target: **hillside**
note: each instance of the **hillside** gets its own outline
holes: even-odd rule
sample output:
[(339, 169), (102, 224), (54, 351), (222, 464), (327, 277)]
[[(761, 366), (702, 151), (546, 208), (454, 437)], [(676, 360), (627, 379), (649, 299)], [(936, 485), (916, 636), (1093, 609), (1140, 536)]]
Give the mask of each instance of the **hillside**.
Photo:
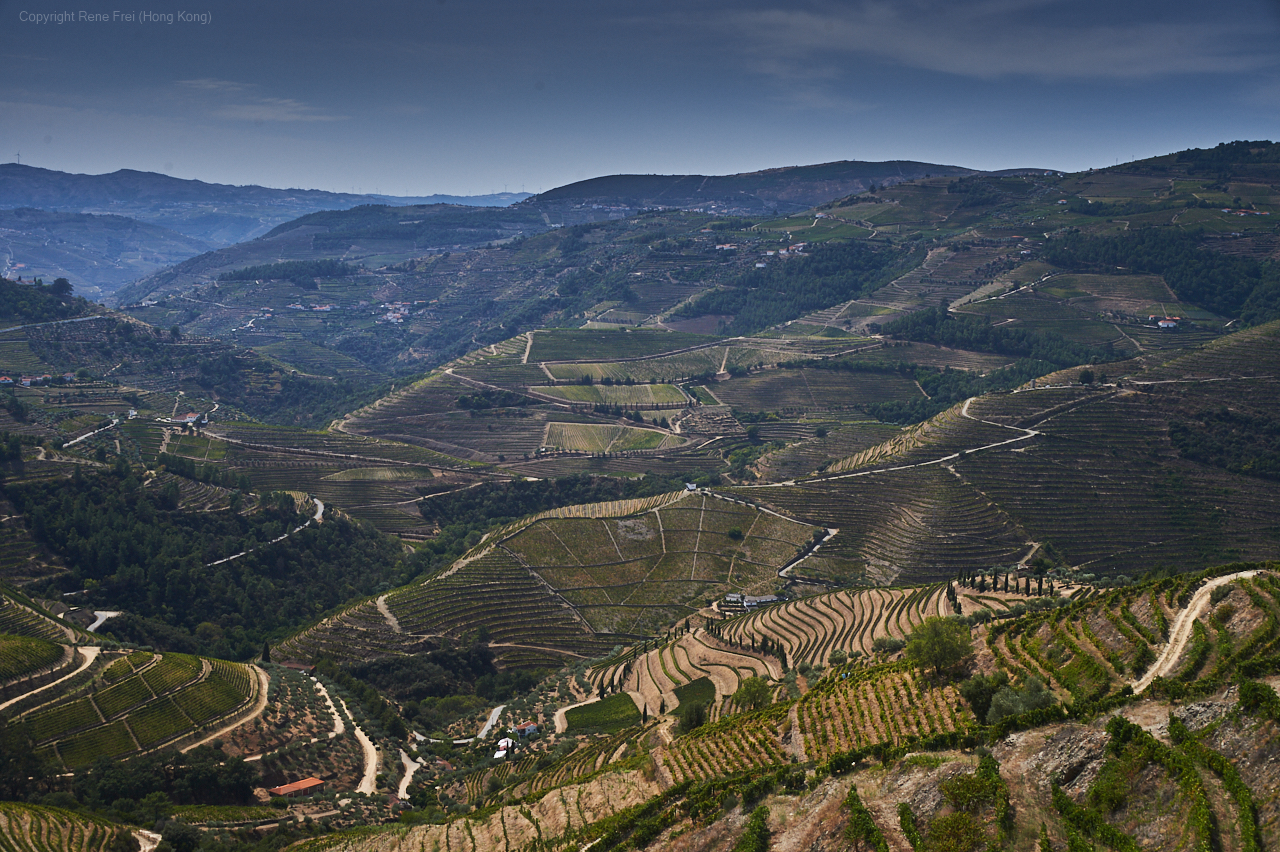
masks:
[[(814, 848), (899, 848), (957, 842), (966, 850), (990, 841), (1011, 848), (1058, 847), (1092, 838), (1114, 848), (1267, 848), (1276, 841), (1276, 692), (1248, 678), (1272, 664), (1277, 593), (1274, 565), (1238, 565), (1197, 576), (1170, 579), (1100, 595), (1085, 586), (1040, 597), (977, 592), (977, 579), (951, 590), (998, 620), (974, 631), (976, 676), (933, 675), (894, 661), (797, 665), (762, 709), (750, 711), (726, 699), (723, 719), (688, 725), (643, 723), (592, 738), (560, 763), (532, 763), (528, 757), (478, 768), (464, 780), (445, 775), (438, 802), (458, 796), (485, 805), (470, 820), (329, 837), (311, 848), (379, 850), (411, 843), (483, 850), (495, 834), (517, 842), (594, 842), (604, 848), (719, 849), (751, 837)], [(644, 658), (621, 658), (599, 683), (601, 695), (619, 687), (612, 673), (639, 668), (661, 679), (676, 671), (730, 670), (733, 657), (756, 664), (738, 670), (774, 675), (783, 653), (757, 652), (729, 629), (748, 620), (709, 623), (692, 644), (667, 643)], [(855, 623), (848, 618), (824, 622), (774, 609), (778, 629), (829, 642)], [(1198, 629), (1194, 644), (1171, 643), (1212, 599), (1214, 635)], [(568, 711), (568, 732), (586, 721), (590, 703)], [(682, 702), (696, 693), (679, 688), (665, 697)], [(871, 607), (873, 621), (900, 608)], [(919, 593), (900, 597), (913, 612)], [(1234, 677), (1241, 687), (1221, 688)]]
[(789, 213), (810, 208), (839, 197), (865, 191), (874, 186), (885, 186), (928, 176), (959, 176), (974, 174), (973, 170), (959, 167), (907, 161), (872, 162), (842, 161), (810, 166), (796, 166), (723, 176), (687, 175), (612, 175), (576, 182), (535, 195), (525, 203), (538, 206), (593, 203), (637, 209), (659, 207), (698, 208), (723, 214), (755, 216), (778, 212)]
[(423, 198), (402, 198), (308, 190), (213, 184), (127, 169), (104, 175), (72, 174), (11, 163), (0, 164), (0, 208), (30, 207), (69, 213), (113, 214), (133, 218), (214, 245), (228, 245), (257, 237), (277, 225), (306, 214), (322, 210), (345, 209), (364, 204), (458, 204), (506, 206), (524, 197), (516, 193), (474, 197), (434, 196)]
[(129, 282), (208, 250), (212, 246), (204, 240), (183, 235), (163, 227), (116, 215), (98, 215), (52, 212), (30, 208), (0, 210), (0, 228), (4, 231), (7, 253), (1, 275), (12, 278), (22, 277), (28, 280), (39, 277), (49, 281), (62, 277), (73, 281), (80, 295), (100, 302)]
[(1083, 384), (1076, 370), (1052, 374), (1010, 393), (971, 399), (882, 445), (832, 463), (824, 475), (800, 483), (760, 485), (735, 492), (818, 524), (842, 530), (823, 550), (831, 572), (861, 570), (878, 580), (942, 578), (966, 566), (1046, 559), (1093, 576), (1139, 575), (1158, 569), (1188, 570), (1207, 562), (1276, 558), (1271, 473), (1265, 423), (1276, 421), (1275, 350), (1280, 322), (1222, 338), (1187, 354), (1107, 365), (1115, 374)]

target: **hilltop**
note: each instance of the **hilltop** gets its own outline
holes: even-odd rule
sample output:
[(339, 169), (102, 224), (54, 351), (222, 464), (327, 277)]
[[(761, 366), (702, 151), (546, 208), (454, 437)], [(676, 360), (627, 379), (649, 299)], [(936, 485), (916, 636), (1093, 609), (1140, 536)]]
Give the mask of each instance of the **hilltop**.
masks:
[(955, 177), (974, 174), (974, 169), (909, 161), (870, 162), (841, 161), (809, 166), (795, 166), (722, 176), (690, 175), (612, 175), (576, 182), (537, 194), (523, 203), (540, 207), (567, 204), (598, 204), (636, 209), (651, 208), (695, 208), (724, 215), (761, 215), (798, 212), (842, 196), (929, 176)]

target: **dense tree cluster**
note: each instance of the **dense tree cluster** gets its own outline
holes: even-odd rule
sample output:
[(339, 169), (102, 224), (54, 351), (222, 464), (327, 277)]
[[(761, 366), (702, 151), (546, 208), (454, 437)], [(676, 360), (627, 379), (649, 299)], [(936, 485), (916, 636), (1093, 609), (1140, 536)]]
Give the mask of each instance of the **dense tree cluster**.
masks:
[(1183, 457), (1236, 473), (1280, 480), (1280, 424), (1272, 418), (1224, 407), (1192, 413), (1187, 418), (1171, 421), (1169, 428), (1170, 439)]
[(405, 718), (430, 730), (441, 730), (460, 716), (474, 711), (478, 705), (505, 701), (531, 689), (548, 673), (543, 670), (497, 670), (482, 631), (469, 646), (458, 648), (446, 647), (413, 656), (383, 658), (362, 663), (350, 664), (336, 673), (341, 683), (358, 697), (369, 714), (380, 720), (387, 731), (393, 733), (399, 723), (394, 710), (381, 701), (379, 690), (402, 704)]
[[(46, 593), (89, 589), (97, 603), (129, 612), (111, 623), (111, 632), (123, 639), (239, 660), (256, 654), (265, 640), (298, 628), (342, 602), (394, 586), (401, 578), (400, 549), (395, 541), (337, 516), (273, 544), (269, 542), (308, 520), (294, 510), (291, 496), (265, 497), (263, 508), (248, 517), (229, 512), (188, 513), (165, 510), (170, 498), (160, 489), (147, 488), (121, 461), (114, 472), (75, 476), (68, 480), (21, 483), (9, 485), (5, 493), (24, 518), (34, 537), (61, 557), (69, 570)], [(211, 563), (245, 551), (254, 552), (218, 565)]]
[(76, 317), (93, 313), (93, 305), (85, 299), (71, 296), (72, 287), (66, 278), (59, 278), (51, 285), (45, 286), (38, 278), (35, 284), (26, 284), (0, 278), (0, 319), (20, 321), (24, 323), (47, 322)]
[(777, 260), (763, 269), (754, 269), (744, 273), (724, 289), (710, 291), (673, 312), (675, 317), (694, 317), (708, 315), (734, 315), (723, 331), (728, 334), (750, 333), (871, 292), (908, 265), (919, 261), (919, 256), (905, 249), (874, 247), (862, 242), (828, 244), (812, 248), (810, 255)]
[(316, 278), (333, 278), (349, 276), (358, 272), (358, 268), (334, 259), (320, 259), (318, 260), (290, 261), (247, 267), (221, 274), (217, 280), (222, 281), (285, 280), (304, 289), (317, 290), (318, 286), (315, 281)]
[(1176, 154), (1176, 161), (1193, 169), (1211, 171), (1229, 170), (1232, 166), (1252, 164), (1273, 164), (1280, 163), (1280, 144), (1269, 141), (1240, 141), (1221, 143), (1210, 149), (1189, 149)]
[(973, 351), (1044, 361), (1062, 367), (1103, 359), (1109, 354), (1095, 347), (1074, 342), (1058, 334), (1017, 327), (1000, 327), (991, 325), (985, 317), (966, 314), (954, 314), (939, 308), (914, 312), (878, 327), (880, 332), (891, 337)]
[(1201, 246), (1201, 235), (1172, 229), (1146, 228), (1103, 237), (1090, 237), (1076, 233), (1051, 241), (1045, 249), (1044, 260), (1071, 271), (1116, 273), (1118, 268), (1133, 273), (1162, 275), (1179, 299), (1225, 316), (1239, 317), (1248, 324), (1257, 324), (1280, 318), (1280, 264), (1212, 251)]

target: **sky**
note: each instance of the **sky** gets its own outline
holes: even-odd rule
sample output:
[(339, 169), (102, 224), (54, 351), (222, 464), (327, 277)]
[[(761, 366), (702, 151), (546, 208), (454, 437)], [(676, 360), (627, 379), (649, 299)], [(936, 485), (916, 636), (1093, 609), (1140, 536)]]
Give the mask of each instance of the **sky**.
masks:
[(130, 168), (213, 182), (403, 195), (533, 192), (600, 175), (619, 173), (724, 174), (830, 161), (907, 159), (985, 169), (1036, 167), (1074, 171), (1238, 139), (1280, 139), (1280, 0), (867, 0), (863, 2), (672, 0), (520, 0), (366, 0), (195, 0), (124, 9), (109, 0), (0, 0), (0, 160), (84, 174)]

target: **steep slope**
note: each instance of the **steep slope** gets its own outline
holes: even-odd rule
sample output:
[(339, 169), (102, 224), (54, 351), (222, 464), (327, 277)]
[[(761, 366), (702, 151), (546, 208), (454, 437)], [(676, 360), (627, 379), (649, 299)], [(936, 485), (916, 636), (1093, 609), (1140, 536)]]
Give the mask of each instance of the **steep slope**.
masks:
[(100, 301), (126, 283), (209, 250), (213, 246), (205, 240), (184, 235), (160, 226), (120, 216), (52, 212), (30, 208), (20, 208), (13, 210), (0, 210), (0, 230), (3, 234), (2, 276), (31, 278), (41, 277), (46, 281), (67, 277), (80, 294)]
[(737, 493), (842, 532), (821, 549), (834, 566), (882, 578), (943, 579), (961, 570), (1050, 556), (1085, 574), (1134, 576), (1159, 567), (1188, 571), (1219, 560), (1276, 558), (1280, 544), (1274, 535), (1280, 491), (1269, 437), (1280, 417), (1278, 322), (1222, 338), (1172, 360), (1126, 362), (1127, 370), (1106, 385), (1080, 385), (1076, 370), (1054, 374), (1014, 393), (990, 395), (968, 401), (884, 445), (831, 465), (832, 474), (806, 481), (740, 489)]

